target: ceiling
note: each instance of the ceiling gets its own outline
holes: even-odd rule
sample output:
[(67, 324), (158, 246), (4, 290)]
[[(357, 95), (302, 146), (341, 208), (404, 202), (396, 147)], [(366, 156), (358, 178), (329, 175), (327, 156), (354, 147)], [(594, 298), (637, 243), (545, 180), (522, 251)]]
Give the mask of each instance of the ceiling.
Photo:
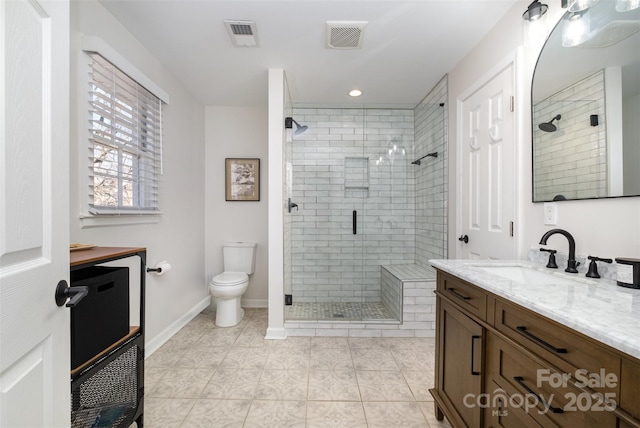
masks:
[[(429, 90), (473, 48), (517, 0), (323, 0), (290, 0), (286, 1), (254, 0), (100, 0), (101, 4), (123, 24), (203, 105), (234, 106), (267, 106), (267, 69), (280, 67), (285, 71), (294, 105), (347, 106), (351, 105), (413, 107), (427, 94)], [(361, 49), (337, 50), (325, 48), (325, 21), (367, 21)], [(224, 24), (225, 19), (255, 21), (260, 47), (234, 48)], [(357, 87), (365, 93), (356, 99), (347, 96), (347, 91)]]

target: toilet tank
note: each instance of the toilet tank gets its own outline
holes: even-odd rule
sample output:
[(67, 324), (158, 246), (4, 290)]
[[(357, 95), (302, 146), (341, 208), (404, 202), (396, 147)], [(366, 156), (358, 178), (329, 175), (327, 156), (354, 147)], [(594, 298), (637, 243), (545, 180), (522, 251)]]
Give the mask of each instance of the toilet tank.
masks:
[(253, 274), (255, 265), (255, 256), (257, 243), (251, 242), (227, 242), (223, 244), (223, 254), (224, 272), (243, 272), (249, 274)]

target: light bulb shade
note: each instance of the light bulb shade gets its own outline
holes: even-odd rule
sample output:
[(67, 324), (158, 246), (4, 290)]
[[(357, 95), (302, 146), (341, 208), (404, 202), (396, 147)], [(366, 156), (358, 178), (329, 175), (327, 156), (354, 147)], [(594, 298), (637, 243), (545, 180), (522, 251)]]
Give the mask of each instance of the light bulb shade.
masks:
[(590, 36), (590, 15), (588, 9), (581, 12), (569, 13), (565, 19), (565, 20), (562, 32), (562, 47), (570, 47), (577, 46), (585, 42)]
[(621, 12), (627, 12), (636, 9), (640, 7), (640, 0), (617, 0), (616, 3), (616, 11)]
[(598, 2), (600, 0), (574, 0), (570, 5), (568, 11), (571, 12), (578, 12), (583, 11), (588, 9)]
[(522, 15), (523, 19), (527, 21), (535, 21), (539, 19), (547, 12), (548, 8), (547, 4), (543, 4), (538, 0), (534, 0), (528, 7), (526, 11)]

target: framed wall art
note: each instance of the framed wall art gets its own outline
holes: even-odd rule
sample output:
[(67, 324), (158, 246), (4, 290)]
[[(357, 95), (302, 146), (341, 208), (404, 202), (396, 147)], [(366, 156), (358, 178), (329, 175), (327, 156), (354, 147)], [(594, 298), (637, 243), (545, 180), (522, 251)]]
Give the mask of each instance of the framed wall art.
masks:
[(260, 201), (260, 158), (225, 158), (225, 183), (226, 187), (225, 196), (226, 201)]

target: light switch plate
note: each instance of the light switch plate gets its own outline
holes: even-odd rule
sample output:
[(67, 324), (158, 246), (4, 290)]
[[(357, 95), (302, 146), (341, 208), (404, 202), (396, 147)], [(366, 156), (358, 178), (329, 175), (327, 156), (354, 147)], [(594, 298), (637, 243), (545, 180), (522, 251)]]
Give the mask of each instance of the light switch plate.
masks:
[(544, 204), (544, 225), (557, 225), (557, 204), (554, 202), (548, 202)]

